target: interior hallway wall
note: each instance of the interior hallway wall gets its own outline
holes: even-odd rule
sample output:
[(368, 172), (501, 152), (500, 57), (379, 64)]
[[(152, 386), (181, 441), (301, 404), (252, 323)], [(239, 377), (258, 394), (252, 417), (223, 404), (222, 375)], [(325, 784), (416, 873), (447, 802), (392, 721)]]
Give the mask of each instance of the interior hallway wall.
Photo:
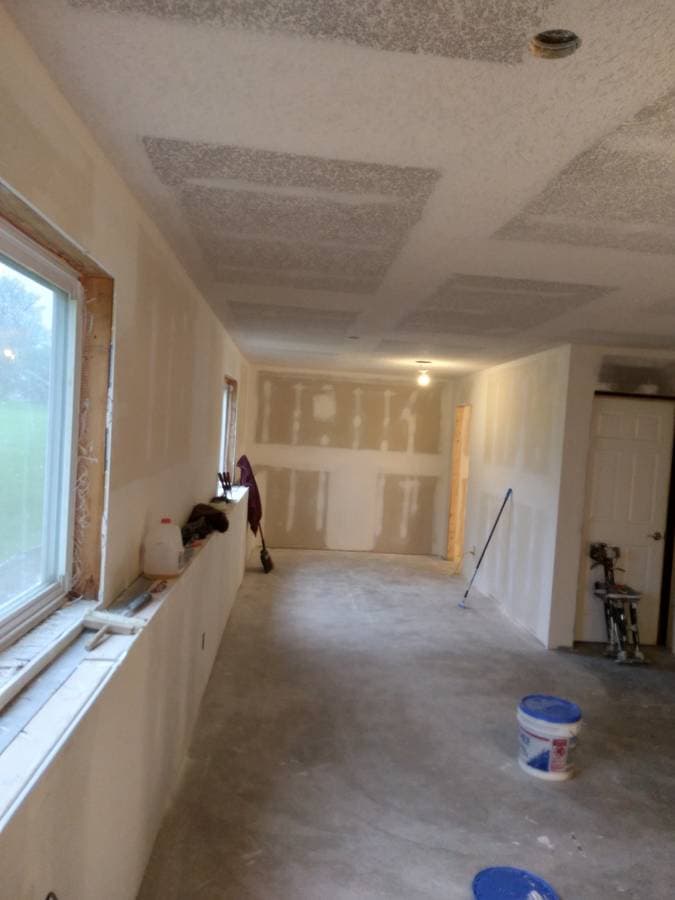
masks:
[[(580, 567), (588, 548), (581, 543), (583, 523), (594, 391), (601, 390), (634, 393), (642, 382), (653, 382), (658, 389), (657, 396), (672, 396), (675, 391), (675, 354), (662, 351), (586, 346), (571, 347), (565, 431), (565, 441), (561, 483), (554, 585), (549, 641), (551, 646), (570, 646), (574, 639)], [(670, 601), (675, 603), (675, 571)], [(675, 634), (671, 632), (669, 644), (675, 652)]]
[[(570, 354), (571, 347), (565, 346), (524, 358), (462, 379), (458, 387), (456, 402), (471, 404), (470, 461), (465, 550), (475, 547), (480, 552), (506, 492), (510, 486), (514, 493), (484, 560), (476, 584), (478, 589), (497, 598), (508, 616), (548, 646), (556, 550), (559, 494), (560, 490)], [(472, 571), (476, 558), (467, 555), (464, 566), (465, 573)]]
[(0, 178), (92, 256), (114, 279), (114, 392), (107, 545), (104, 570), (105, 597), (112, 598), (139, 573), (139, 548), (145, 528), (163, 514), (182, 521), (196, 501), (213, 494), (217, 466), (223, 377), (245, 378), (246, 362), (153, 224), (50, 78), (27, 43), (0, 4), (0, 106), (2, 113), (2, 141), (0, 145)]
[(404, 381), (320, 373), (262, 369), (257, 372), (254, 391), (256, 412), (251, 417), (250, 453), (263, 498), (265, 538), (271, 546), (420, 554), (444, 554), (447, 538), (450, 433), (452, 427), (453, 385), (436, 383), (425, 389), (417, 387), (410, 377)]

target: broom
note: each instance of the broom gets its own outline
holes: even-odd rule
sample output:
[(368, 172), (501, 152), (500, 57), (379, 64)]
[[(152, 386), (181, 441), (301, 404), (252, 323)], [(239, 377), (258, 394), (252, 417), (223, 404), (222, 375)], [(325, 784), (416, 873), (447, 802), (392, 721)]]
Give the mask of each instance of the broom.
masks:
[(259, 523), (259, 530), (262, 543), (262, 548), (260, 552), (260, 558), (264, 573), (269, 573), (274, 568), (274, 564), (270, 554), (266, 547), (266, 546), (261, 525)]

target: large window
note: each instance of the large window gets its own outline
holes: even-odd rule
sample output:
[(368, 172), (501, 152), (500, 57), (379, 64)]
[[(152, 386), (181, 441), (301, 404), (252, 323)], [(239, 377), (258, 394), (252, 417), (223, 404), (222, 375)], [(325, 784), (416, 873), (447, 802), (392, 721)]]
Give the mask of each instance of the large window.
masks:
[(79, 287), (74, 277), (57, 262), (11, 230), (0, 231), (0, 647), (60, 604), (69, 587), (72, 505), (72, 477), (74, 462), (74, 412), (76, 389), (76, 352)]

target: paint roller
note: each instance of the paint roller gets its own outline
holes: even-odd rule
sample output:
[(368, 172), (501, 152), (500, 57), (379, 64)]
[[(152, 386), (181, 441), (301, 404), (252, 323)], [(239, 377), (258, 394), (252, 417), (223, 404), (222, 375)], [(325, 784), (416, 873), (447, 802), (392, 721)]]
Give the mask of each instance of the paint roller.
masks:
[(464, 593), (462, 601), (458, 604), (459, 608), (465, 609), (468, 608), (467, 599), (488, 547), (499, 522), (505, 507), (513, 492), (511, 487), (507, 491), (498, 513), (486, 541), (475, 568), (474, 572)]

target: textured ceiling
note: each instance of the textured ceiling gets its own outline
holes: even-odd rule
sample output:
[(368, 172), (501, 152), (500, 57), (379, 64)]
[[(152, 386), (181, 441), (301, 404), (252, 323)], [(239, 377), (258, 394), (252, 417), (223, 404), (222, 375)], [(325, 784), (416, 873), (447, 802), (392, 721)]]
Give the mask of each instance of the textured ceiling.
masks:
[(444, 334), (505, 335), (545, 323), (589, 303), (607, 291), (592, 285), (458, 274), (446, 281), (431, 298), (418, 309), (400, 322), (396, 332), (404, 334)]
[(281, 308), (273, 304), (249, 303), (240, 303), (232, 302), (232, 310), (238, 323), (244, 328), (254, 329), (263, 336), (283, 336), (288, 334), (324, 338), (341, 338), (346, 336), (354, 317), (346, 312), (330, 310), (319, 310), (285, 306)]
[(539, 30), (542, 9), (551, 5), (551, 0), (487, 0), (424, 0), (423, 5), (417, 0), (68, 0), (72, 6), (121, 13), (140, 13), (180, 22), (307, 36), (322, 39), (345, 41), (384, 51), (418, 53), (509, 63), (521, 61), (530, 34)]
[(525, 209), (495, 235), (505, 239), (571, 244), (675, 255), (675, 89), (641, 111), (590, 148), (577, 155)]
[[(465, 371), (563, 342), (675, 350), (675, 73), (670, 35), (675, 32), (675, 2), (664, 0), (353, 0), (1, 0), (156, 222), (246, 354), (258, 362), (310, 367), (392, 371), (426, 357), (440, 370)], [(575, 28), (583, 42), (578, 52), (562, 61), (537, 60), (526, 49), (534, 31), (557, 26)]]
[(143, 142), (155, 172), (163, 183), (174, 190), (199, 243), (216, 282), (331, 290), (366, 294), (375, 292), (419, 217), (440, 173), (430, 170), (285, 154), (250, 148), (206, 144), (146, 137)]

